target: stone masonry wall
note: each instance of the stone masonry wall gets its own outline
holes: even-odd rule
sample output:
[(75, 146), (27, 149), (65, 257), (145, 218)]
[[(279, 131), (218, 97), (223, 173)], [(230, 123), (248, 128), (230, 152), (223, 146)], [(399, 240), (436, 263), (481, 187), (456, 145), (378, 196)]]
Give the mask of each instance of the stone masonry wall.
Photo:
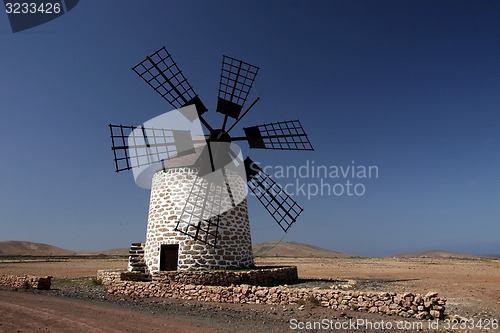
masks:
[(115, 282), (120, 281), (151, 281), (145, 274), (138, 272), (119, 271), (115, 270), (97, 270), (97, 279), (101, 281), (105, 285), (109, 285)]
[(261, 269), (256, 269), (240, 271), (180, 271), (160, 272), (152, 275), (153, 282), (174, 283), (180, 283), (184, 284), (222, 286), (239, 285), (243, 284), (261, 286), (274, 286), (295, 283), (298, 279), (297, 267), (292, 266), (288, 267), (280, 267)]
[(247, 285), (231, 286), (217, 286), (187, 285), (178, 283), (138, 282), (123, 281), (111, 283), (108, 287), (108, 294), (127, 295), (133, 297), (170, 297), (180, 299), (216, 302), (266, 304), (283, 305), (311, 303), (336, 310), (354, 310), (375, 313), (381, 313), (421, 319), (443, 318), (445, 310), (446, 299), (433, 292), (424, 295), (408, 293), (400, 294), (384, 292), (380, 293), (353, 291), (327, 290), (315, 288), (294, 288), (286, 286), (266, 287), (260, 287)]
[[(152, 277), (153, 282), (190, 284), (201, 285), (209, 285), (226, 286), (243, 284), (263, 286), (274, 286), (295, 283), (298, 279), (297, 267), (293, 266), (287, 267), (276, 267), (237, 271), (211, 270), (213, 271), (191, 271), (187, 270), (183, 271), (169, 271), (154, 273)], [(127, 272), (112, 270), (99, 270), (96, 277), (101, 280), (105, 285), (110, 285), (115, 282), (126, 281), (152, 281), (143, 274), (138, 272)]]
[(40, 277), (28, 275), (19, 276), (13, 275), (0, 275), (0, 286), (6, 286), (16, 288), (29, 288), (43, 290), (49, 290), (51, 286), (51, 281), (52, 277), (50, 276)]
[[(159, 271), (160, 259), (160, 246), (164, 244), (179, 244), (178, 270), (248, 267), (253, 265), (253, 259), (247, 204), (245, 200), (232, 209), (221, 216), (219, 227), (219, 239), (216, 249), (199, 241), (194, 241), (191, 237), (177, 231), (175, 229), (188, 196), (196, 179), (196, 170), (189, 168), (175, 168), (156, 172), (153, 176), (150, 201), (144, 258), (150, 274)], [(243, 191), (247, 183), (243, 183), (241, 189), (231, 187), (232, 191)]]

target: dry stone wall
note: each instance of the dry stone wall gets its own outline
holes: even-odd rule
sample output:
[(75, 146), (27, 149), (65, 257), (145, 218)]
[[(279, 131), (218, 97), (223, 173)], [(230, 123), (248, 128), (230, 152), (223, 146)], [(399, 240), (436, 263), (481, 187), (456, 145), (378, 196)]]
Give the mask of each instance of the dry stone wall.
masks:
[(15, 275), (0, 275), (0, 286), (6, 286), (16, 288), (20, 288), (45, 290), (49, 290), (51, 286), (51, 281), (52, 277), (50, 276), (40, 277), (28, 275), (19, 276)]
[[(219, 226), (219, 239), (216, 248), (199, 241), (195, 241), (189, 236), (175, 230), (176, 226), (196, 178), (196, 170), (191, 168), (175, 168), (157, 171), (153, 177), (152, 182), (146, 239), (146, 243), (144, 247), (144, 259), (150, 274), (160, 271), (160, 245), (179, 244), (178, 265), (178, 270), (198, 269), (202, 268), (208, 269), (248, 267), (254, 265), (246, 199), (229, 211), (221, 215)], [(246, 183), (242, 183), (240, 188), (230, 186), (233, 192), (246, 190)]]
[(433, 292), (424, 295), (408, 293), (401, 294), (381, 292), (383, 293), (352, 291), (328, 290), (313, 288), (293, 288), (288, 286), (260, 287), (247, 285), (231, 286), (215, 286), (189, 285), (178, 283), (116, 281), (108, 285), (108, 294), (127, 295), (133, 297), (170, 297), (180, 299), (216, 302), (285, 305), (310, 303), (337, 310), (354, 310), (375, 313), (381, 313), (421, 319), (441, 318), (444, 316), (446, 299)]

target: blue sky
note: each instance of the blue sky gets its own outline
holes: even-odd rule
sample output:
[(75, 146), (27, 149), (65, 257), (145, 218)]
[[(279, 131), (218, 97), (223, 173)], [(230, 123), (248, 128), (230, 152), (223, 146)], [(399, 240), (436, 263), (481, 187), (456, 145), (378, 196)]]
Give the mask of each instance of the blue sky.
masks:
[[(306, 209), (284, 240), (304, 242), (343, 252), (376, 256), (394, 253), (434, 249), (476, 253), (500, 253), (500, 2), (492, 1), (148, 1), (111, 0), (105, 1), (83, 1), (66, 15), (39, 27), (13, 34), (5, 14), (0, 12), (0, 109), (2, 162), (0, 166), (0, 240), (29, 240), (80, 250), (126, 247), (145, 238), (149, 192), (136, 186), (131, 173), (115, 174), (107, 125), (111, 123), (138, 124), (172, 109), (130, 69), (147, 55), (166, 45), (210, 111), (206, 119), (216, 124), (222, 118), (214, 112), (222, 53), (261, 67), (250, 98), (261, 96), (261, 100), (240, 125), (247, 126), (281, 120), (300, 119), (316, 151), (310, 152), (250, 151), (242, 143), (245, 153), (267, 166), (301, 166), (308, 162), (323, 166), (377, 165), (379, 178), (349, 180), (364, 185), (364, 196), (319, 195), (308, 198), (301, 192), (293, 197)], [(280, 240), (284, 235), (254, 197), (249, 202), (253, 242)], [(319, 184), (320, 178), (300, 179), (304, 184)], [(322, 181), (333, 185), (347, 180), (327, 178)], [(275, 179), (285, 185), (297, 179)]]

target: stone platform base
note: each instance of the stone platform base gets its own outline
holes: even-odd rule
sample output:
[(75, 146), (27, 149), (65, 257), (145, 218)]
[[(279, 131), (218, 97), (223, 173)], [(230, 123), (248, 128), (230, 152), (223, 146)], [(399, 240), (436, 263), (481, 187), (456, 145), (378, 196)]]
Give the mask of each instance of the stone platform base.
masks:
[(252, 269), (238, 270), (217, 270), (195, 271), (167, 271), (155, 273), (152, 276), (153, 282), (190, 284), (193, 285), (219, 286), (242, 285), (242, 284), (258, 286), (275, 286), (295, 283), (298, 279), (297, 266), (290, 266), (288, 267), (265, 267)]
[(398, 294), (391, 292), (343, 291), (333, 289), (303, 288), (283, 285), (269, 286), (285, 279), (289, 282), (281, 282), (281, 284), (292, 284), (293, 279), (297, 279), (297, 268), (293, 266), (234, 271), (180, 271), (164, 272), (153, 275), (153, 281), (144, 283), (138, 273), (110, 271), (98, 271), (98, 276), (107, 287), (107, 293), (114, 295), (126, 295), (132, 297), (169, 297), (178, 299), (230, 303), (286, 305), (303, 305), (309, 303), (336, 310), (353, 310), (374, 313), (382, 313), (409, 318), (425, 319), (444, 318), (446, 298), (438, 296), (437, 292), (430, 292), (424, 295), (410, 293)]
[(177, 284), (215, 286), (245, 285), (264, 286), (275, 286), (295, 283), (298, 279), (297, 266), (289, 266), (285, 267), (257, 267), (253, 269), (231, 270), (208, 270), (174, 271), (165, 271), (153, 273), (149, 280), (144, 274), (129, 272), (102, 270), (98, 271), (97, 277), (102, 280), (104, 284), (110, 284), (114, 282), (125, 281), (150, 281), (171, 284), (175, 283)]

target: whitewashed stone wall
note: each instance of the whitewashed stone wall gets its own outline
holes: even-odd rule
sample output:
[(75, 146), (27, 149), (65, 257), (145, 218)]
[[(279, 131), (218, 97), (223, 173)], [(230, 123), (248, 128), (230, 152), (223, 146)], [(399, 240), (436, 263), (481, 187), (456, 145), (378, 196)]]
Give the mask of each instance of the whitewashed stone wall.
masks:
[[(152, 182), (144, 258), (150, 274), (160, 270), (160, 246), (164, 244), (179, 244), (178, 270), (195, 269), (209, 269), (247, 267), (254, 265), (252, 250), (247, 204), (245, 200), (221, 216), (219, 227), (219, 237), (216, 249), (194, 239), (175, 230), (177, 223), (190, 191), (196, 178), (196, 170), (189, 168), (175, 168), (156, 172), (153, 177)], [(246, 186), (246, 182), (241, 185)]]

